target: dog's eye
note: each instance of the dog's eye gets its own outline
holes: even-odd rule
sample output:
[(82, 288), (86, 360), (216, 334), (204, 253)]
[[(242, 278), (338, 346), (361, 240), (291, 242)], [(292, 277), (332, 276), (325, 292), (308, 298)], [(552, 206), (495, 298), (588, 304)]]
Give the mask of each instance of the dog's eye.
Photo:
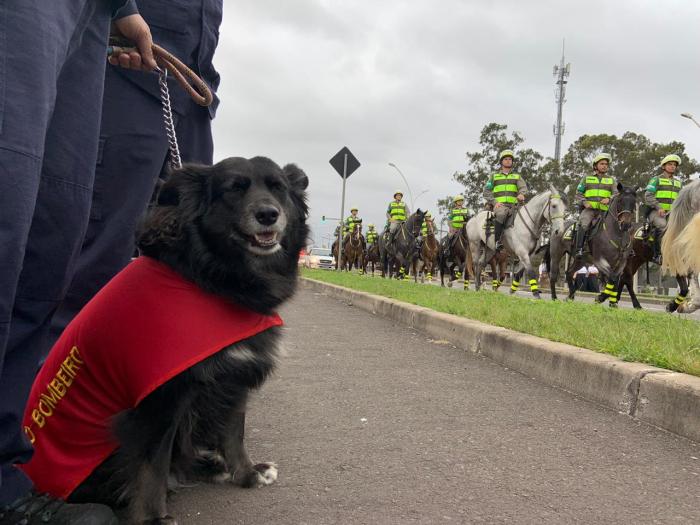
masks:
[(230, 189), (233, 191), (240, 192), (244, 192), (249, 188), (251, 183), (249, 179), (237, 179), (231, 184)]
[(269, 189), (273, 191), (280, 191), (284, 190), (284, 186), (281, 182), (272, 180), (274, 181), (268, 181), (267, 184)]

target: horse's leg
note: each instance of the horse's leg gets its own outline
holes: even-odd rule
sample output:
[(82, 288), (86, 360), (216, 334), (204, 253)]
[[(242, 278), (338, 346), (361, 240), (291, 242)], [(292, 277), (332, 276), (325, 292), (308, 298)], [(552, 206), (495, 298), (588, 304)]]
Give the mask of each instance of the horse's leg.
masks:
[(693, 273), (689, 273), (687, 277), (690, 287), (689, 298), (678, 308), (678, 312), (687, 313), (692, 313), (698, 309), (698, 302), (700, 299), (700, 286), (697, 278)]
[(689, 287), (688, 278), (680, 275), (676, 275), (676, 279), (679, 286), (679, 291), (675, 298), (670, 302), (666, 306), (666, 312), (672, 313), (678, 310), (680, 306), (684, 303), (688, 295)]
[(492, 280), (492, 290), (497, 291), (500, 285), (500, 282), (498, 273), (497, 262), (495, 256), (488, 262), (491, 268)]
[(510, 293), (511, 295), (516, 293), (519, 289), (520, 283), (522, 277), (525, 272), (525, 268), (522, 262), (519, 262), (518, 266), (519, 268), (514, 274), (512, 279)]
[(642, 306), (637, 297), (634, 289), (633, 282), (633, 275), (626, 270), (622, 274), (617, 298), (619, 303), (622, 293), (623, 289), (626, 287), (629, 293), (632, 302), (635, 309), (642, 309)]
[(565, 271), (565, 275), (568, 288), (569, 292), (567, 299), (573, 301), (576, 293), (575, 278), (576, 271), (578, 271), (583, 265), (581, 261), (577, 261), (575, 258), (571, 258), (571, 264)]
[(527, 254), (520, 257), (520, 262), (523, 267), (521, 271), (521, 277), (523, 273), (528, 279), (528, 283), (530, 287), (530, 290), (534, 297), (539, 299), (541, 295), (539, 288), (538, 278), (538, 272), (533, 266)]

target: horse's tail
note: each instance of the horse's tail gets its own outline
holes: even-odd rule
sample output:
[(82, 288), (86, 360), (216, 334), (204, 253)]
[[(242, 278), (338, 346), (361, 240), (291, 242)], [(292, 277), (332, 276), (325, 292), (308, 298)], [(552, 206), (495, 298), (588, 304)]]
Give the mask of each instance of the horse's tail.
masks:
[(700, 213), (696, 213), (692, 219), (681, 232), (670, 251), (673, 257), (671, 261), (667, 262), (664, 255), (664, 266), (668, 265), (668, 267), (675, 275), (687, 275), (692, 272), (697, 273), (700, 269)]
[[(674, 275), (686, 275), (688, 271), (688, 267), (690, 251), (686, 245), (678, 240), (681, 235), (688, 226), (694, 214), (692, 207), (692, 197), (693, 195), (691, 191), (681, 191), (673, 204), (673, 206), (662, 241), (663, 269)], [(700, 234), (700, 230), (696, 226), (695, 232)]]

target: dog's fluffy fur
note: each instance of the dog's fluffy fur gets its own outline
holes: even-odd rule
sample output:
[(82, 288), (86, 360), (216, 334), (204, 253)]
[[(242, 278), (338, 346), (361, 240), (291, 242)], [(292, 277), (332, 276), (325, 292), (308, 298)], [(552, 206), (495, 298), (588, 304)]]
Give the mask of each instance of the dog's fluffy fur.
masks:
[[(138, 234), (138, 243), (142, 253), (166, 264), (204, 289), (257, 312), (269, 314), (293, 295), (296, 286), (298, 255), (307, 238), (306, 174), (294, 165), (280, 167), (267, 158), (257, 157), (251, 159), (229, 158), (211, 167), (187, 166), (173, 173), (160, 190), (156, 204), (149, 212)], [(166, 508), (167, 479), (230, 482), (245, 487), (262, 486), (273, 482), (278, 475), (274, 463), (255, 464), (249, 459), (243, 444), (246, 402), (249, 391), (260, 386), (274, 368), (280, 333), (279, 328), (272, 328), (255, 336), (225, 348), (162, 385), (133, 409), (116, 417), (113, 428), (121, 447), (92, 473), (71, 495), (71, 501), (91, 501), (126, 507), (126, 518), (133, 523), (174, 523)]]

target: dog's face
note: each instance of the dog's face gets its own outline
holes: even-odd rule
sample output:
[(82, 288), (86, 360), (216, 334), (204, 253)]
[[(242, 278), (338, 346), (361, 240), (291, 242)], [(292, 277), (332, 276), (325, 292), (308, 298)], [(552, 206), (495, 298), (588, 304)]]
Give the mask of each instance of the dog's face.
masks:
[(258, 157), (250, 160), (238, 158), (227, 159), (218, 165), (219, 169), (214, 170), (209, 181), (210, 204), (202, 218), (203, 230), (224, 245), (235, 245), (237, 250), (241, 245), (254, 256), (268, 257), (279, 252), (286, 243), (288, 227), (302, 219), (299, 208), (295, 204), (295, 195), (299, 197), (308, 184), (308, 179), (300, 170), (287, 166), (284, 170), (268, 159)]
[[(291, 295), (293, 284), (287, 293), (283, 280), (296, 280), (298, 253), (306, 243), (308, 231), (305, 221), (308, 211), (306, 201), (307, 175), (293, 164), (282, 168), (266, 157), (228, 158), (211, 167), (187, 166), (174, 172), (160, 190), (156, 205), (147, 216), (139, 236), (139, 246), (144, 254), (162, 260), (208, 289), (219, 292), (224, 287), (242, 302), (252, 299), (250, 289), (257, 286), (260, 294), (269, 293), (282, 300)], [(266, 301), (267, 308), (274, 307), (274, 301)]]

